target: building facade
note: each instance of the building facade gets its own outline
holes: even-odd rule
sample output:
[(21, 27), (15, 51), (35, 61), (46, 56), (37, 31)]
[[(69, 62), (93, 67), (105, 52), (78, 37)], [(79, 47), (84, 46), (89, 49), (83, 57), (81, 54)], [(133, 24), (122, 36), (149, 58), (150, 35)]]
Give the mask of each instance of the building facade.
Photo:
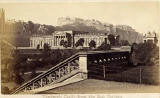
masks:
[(144, 42), (156, 43), (157, 45), (158, 41), (158, 35), (154, 32), (150, 33), (152, 32), (149, 32), (143, 36), (143, 42), (146, 43)]
[(128, 31), (135, 32), (135, 28), (134, 30), (131, 26), (125, 25), (116, 25), (115, 27), (120, 29), (123, 30)]
[(83, 47), (89, 47), (89, 42), (90, 44), (91, 40), (94, 40), (96, 44), (96, 47), (100, 46), (105, 40), (108, 44), (110, 44), (108, 38), (108, 36), (107, 35), (98, 33), (99, 34), (86, 32), (78, 31), (74, 31), (70, 30), (68, 31), (56, 31), (51, 35), (34, 35), (31, 37), (30, 38), (30, 47), (35, 48), (39, 45), (40, 48), (43, 48), (44, 43), (46, 43), (52, 48), (63, 48), (62, 44), (62, 40), (63, 42), (67, 42), (69, 48), (70, 46), (71, 48), (75, 47), (76, 42), (80, 39), (84, 39)]
[(83, 47), (89, 47), (89, 43), (93, 40), (95, 41), (96, 45), (96, 47), (99, 47), (102, 43), (106, 41), (109, 45), (110, 44), (108, 38), (108, 36), (107, 35), (99, 34), (77, 34), (79, 35), (75, 35), (74, 38), (75, 42), (77, 42), (80, 38), (84, 39), (84, 42)]

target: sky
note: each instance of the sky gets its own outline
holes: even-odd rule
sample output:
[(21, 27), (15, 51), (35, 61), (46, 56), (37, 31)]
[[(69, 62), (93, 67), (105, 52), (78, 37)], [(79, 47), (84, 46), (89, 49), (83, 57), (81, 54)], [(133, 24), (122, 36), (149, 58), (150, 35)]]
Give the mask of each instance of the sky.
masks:
[(0, 2), (0, 8), (4, 8), (5, 9), (6, 17), (7, 19), (11, 19), (27, 21), (30, 20), (36, 23), (52, 25), (56, 26), (57, 24), (57, 18), (60, 17), (77, 17), (85, 19), (95, 19), (104, 22), (110, 23), (114, 25), (120, 25), (118, 24), (128, 25), (132, 26), (137, 31), (141, 33), (146, 33), (149, 31), (154, 31), (159, 32), (160, 30), (160, 10), (159, 5), (160, 3), (156, 1), (148, 1), (134, 2), (136, 1), (128, 2), (119, 2), (113, 1), (115, 2), (47, 2), (39, 3), (41, 2), (23, 3), (17, 3), (19, 2), (13, 3), (4, 3)]

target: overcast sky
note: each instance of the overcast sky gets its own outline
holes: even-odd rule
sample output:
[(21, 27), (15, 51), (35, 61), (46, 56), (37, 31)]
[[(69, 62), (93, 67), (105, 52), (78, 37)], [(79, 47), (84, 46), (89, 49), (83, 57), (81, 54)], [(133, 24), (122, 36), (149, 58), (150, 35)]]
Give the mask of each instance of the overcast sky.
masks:
[(160, 28), (160, 19), (159, 21), (160, 15), (158, 2), (152, 2), (154, 1), (150, 2), (118, 2), (88, 3), (73, 3), (69, 2), (63, 3), (16, 3), (0, 3), (0, 8), (4, 8), (6, 13), (6, 18), (9, 19), (22, 20), (26, 21), (30, 20), (37, 23), (44, 24), (57, 25), (57, 18), (60, 17), (67, 17), (65, 16), (73, 17), (77, 17), (87, 19), (94, 19), (102, 21), (100, 22), (105, 22), (115, 24), (113, 25), (120, 24), (129, 25), (133, 27), (137, 31), (141, 33), (146, 33), (147, 31), (151, 31), (155, 30), (156, 32), (160, 31), (159, 26)]

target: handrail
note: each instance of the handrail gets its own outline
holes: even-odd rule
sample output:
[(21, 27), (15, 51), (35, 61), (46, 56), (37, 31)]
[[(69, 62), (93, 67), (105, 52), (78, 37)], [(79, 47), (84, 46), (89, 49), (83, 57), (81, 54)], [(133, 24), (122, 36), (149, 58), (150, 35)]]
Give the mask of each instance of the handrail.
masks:
[(49, 69), (45, 72), (28, 81), (23, 84), (15, 90), (12, 94), (16, 93), (24, 88), (25, 86), (30, 84), (35, 81), (41, 77), (45, 76), (56, 70), (57, 68), (62, 67), (66, 64), (71, 61), (77, 57), (79, 57), (81, 55), (94, 54), (101, 53), (105, 53), (120, 52), (129, 52), (127, 51), (117, 51), (112, 50), (108, 51), (95, 51), (83, 52), (79, 52), (75, 54), (70, 57), (59, 63), (55, 66)]
[[(66, 79), (71, 77), (78, 73), (80, 73), (80, 71), (79, 70), (75, 70), (75, 71), (72, 72), (74, 73), (70, 73), (70, 74), (63, 77), (58, 80), (55, 81), (54, 84), (62, 82), (66, 80)], [(26, 91), (28, 92), (32, 92), (32, 90), (30, 91)], [(51, 85), (53, 84), (49, 84), (49, 86)], [(38, 87), (38, 89), (39, 89), (39, 88)]]
[(16, 47), (7, 41), (5, 40), (3, 40), (1, 41), (8, 45), (12, 47), (14, 49), (16, 49)]
[(79, 53), (77, 53), (75, 54), (70, 57), (59, 63), (55, 66), (51, 68), (45, 72), (41, 74), (30, 80), (23, 84), (15, 90), (12, 94), (13, 94), (19, 91), (25, 87), (25, 86), (30, 84), (30, 83), (35, 81), (41, 77), (42, 77), (49, 74), (51, 72), (55, 70), (60, 67), (64, 66), (66, 63), (71, 61), (75, 58), (79, 56)]

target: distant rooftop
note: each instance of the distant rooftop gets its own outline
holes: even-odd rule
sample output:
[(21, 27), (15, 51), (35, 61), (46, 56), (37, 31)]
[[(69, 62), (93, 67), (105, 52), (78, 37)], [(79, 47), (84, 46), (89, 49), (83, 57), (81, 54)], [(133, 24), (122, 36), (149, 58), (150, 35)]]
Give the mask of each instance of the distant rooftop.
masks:
[(144, 37), (148, 38), (152, 38), (157, 37), (157, 34), (154, 32), (149, 32), (145, 34), (144, 33)]

